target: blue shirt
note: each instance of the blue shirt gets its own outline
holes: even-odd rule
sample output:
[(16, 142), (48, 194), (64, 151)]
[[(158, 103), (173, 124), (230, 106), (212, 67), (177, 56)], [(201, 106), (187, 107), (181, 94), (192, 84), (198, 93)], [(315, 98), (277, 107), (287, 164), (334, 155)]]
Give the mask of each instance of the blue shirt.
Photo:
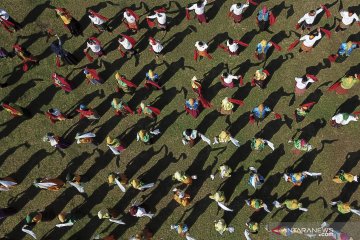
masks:
[(258, 54), (265, 53), (265, 55), (271, 46), (270, 42), (269, 44), (268, 42), (264, 48), (263, 45), (260, 43), (257, 44), (257, 48), (256, 50)]
[(189, 108), (191, 110), (197, 110), (199, 106), (198, 100), (195, 100), (193, 105), (190, 105), (189, 100), (187, 100), (185, 104), (187, 108)]
[(262, 10), (261, 9), (258, 13), (258, 16), (257, 17), (259, 21), (268, 21), (269, 19), (269, 11), (266, 11), (266, 12), (264, 15)]
[(346, 54), (344, 55), (349, 56), (352, 52), (357, 46), (356, 44), (352, 44), (350, 48), (348, 50), (347, 47), (347, 43), (342, 43), (340, 46), (339, 51), (338, 49), (338, 53), (339, 55), (343, 55)]
[(269, 107), (265, 107), (261, 113), (258, 107), (256, 107), (252, 110), (252, 114), (258, 118), (265, 118), (271, 110)]
[(154, 74), (154, 75), (151, 79), (148, 73), (146, 73), (146, 79), (152, 81), (156, 82), (157, 81), (159, 77), (158, 74)]

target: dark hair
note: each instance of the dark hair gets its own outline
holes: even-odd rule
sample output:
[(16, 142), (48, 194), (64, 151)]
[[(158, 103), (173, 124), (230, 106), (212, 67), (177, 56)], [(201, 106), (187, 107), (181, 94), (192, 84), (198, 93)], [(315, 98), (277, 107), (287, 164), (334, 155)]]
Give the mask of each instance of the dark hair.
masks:
[(312, 10), (308, 13), (313, 14), (317, 13), (316, 12), (315, 10)]
[(199, 41), (198, 44), (200, 46), (204, 45), (204, 42), (203, 41)]
[(227, 72), (225, 72), (221, 75), (224, 77), (228, 77), (229, 73)]
[(185, 132), (186, 135), (189, 136), (191, 135), (192, 131), (192, 129), (186, 129)]
[(55, 109), (51, 108), (48, 110), (50, 113), (54, 113), (54, 110)]
[(233, 39), (231, 38), (228, 39), (229, 43), (229, 44), (233, 44)]
[(237, 3), (236, 6), (240, 8), (242, 5), (241, 3)]
[(197, 2), (197, 6), (200, 7), (202, 6), (203, 2), (200, 0)]
[(348, 13), (353, 14), (354, 14), (354, 10), (350, 8), (348, 8)]

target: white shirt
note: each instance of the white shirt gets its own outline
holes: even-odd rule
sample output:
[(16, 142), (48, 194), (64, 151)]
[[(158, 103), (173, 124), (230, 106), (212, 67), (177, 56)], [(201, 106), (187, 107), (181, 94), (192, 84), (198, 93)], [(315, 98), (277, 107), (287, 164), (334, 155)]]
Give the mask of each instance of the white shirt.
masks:
[(155, 19), (156, 18), (159, 24), (160, 24), (164, 25), (166, 22), (166, 14), (164, 13), (156, 13), (156, 14), (149, 16), (148, 17), (148, 18), (153, 19)]
[(250, 6), (249, 5), (248, 3), (244, 3), (246, 4), (242, 4), (242, 5), (239, 9), (237, 5), (238, 4), (233, 4), (230, 8), (230, 12), (234, 12), (232, 13), (236, 15), (241, 15), (246, 8)]
[(307, 87), (308, 83), (312, 83), (315, 82), (313, 79), (309, 78), (307, 78), (307, 81), (303, 82), (302, 83), (303, 78), (295, 77), (296, 85), (297, 88), (301, 89), (305, 89)]
[(208, 47), (209, 46), (205, 43), (204, 42), (202, 46), (199, 45), (199, 41), (198, 40), (195, 44), (196, 49), (201, 52), (203, 51), (207, 51), (206, 50)]
[(204, 0), (200, 8), (197, 5), (197, 3), (192, 5), (190, 8), (187, 9), (191, 10), (195, 10), (195, 13), (198, 15), (200, 15), (204, 14), (205, 10), (205, 5), (207, 4), (207, 0)]
[(0, 10), (0, 15), (3, 19), (8, 20), (10, 16), (9, 15), (5, 10), (1, 9)]
[(96, 25), (100, 25), (104, 23), (105, 21), (102, 19), (96, 16), (93, 16), (89, 15), (90, 20), (91, 18), (92, 23)]
[(237, 43), (233, 42), (233, 44), (229, 44), (229, 41), (226, 42), (227, 46), (232, 53), (233, 51), (233, 53), (237, 51), (239, 47)]
[(136, 21), (135, 17), (133, 17), (130, 13), (129, 17), (125, 11), (123, 15), (123, 16), (126, 20), (128, 23), (134, 23)]
[(350, 17), (348, 11), (342, 10), (341, 9), (340, 14), (342, 17), (342, 22), (344, 25), (348, 25), (352, 24), (352, 23), (354, 20), (358, 22), (359, 22), (359, 18), (356, 13), (353, 13), (352, 17), (351, 15)]
[(152, 48), (155, 53), (160, 53), (162, 51), (163, 47), (159, 42), (157, 42), (153, 45), (150, 41), (149, 44), (150, 44)]
[(345, 120), (344, 121), (343, 114), (344, 113), (340, 113), (332, 117), (332, 121), (333, 120), (337, 123), (343, 125), (347, 125), (349, 122), (354, 121), (358, 121), (358, 119), (353, 115), (349, 115), (349, 117)]
[(228, 84), (232, 83), (234, 81), (232, 80), (237, 80), (238, 78), (239, 77), (229, 74), (228, 75), (225, 79), (225, 77), (223, 77), (224, 82)]
[(124, 38), (123, 41), (120, 41), (120, 38), (118, 41), (124, 48), (124, 49), (128, 50), (132, 49), (133, 46), (132, 45), (128, 40), (129, 39)]
[(319, 34), (312, 39), (310, 39), (310, 35), (306, 35), (300, 38), (300, 41), (303, 41), (303, 44), (307, 47), (312, 47), (315, 43), (317, 40), (321, 39), (322, 35), (321, 33), (317, 33)]
[(323, 11), (323, 9), (321, 8), (318, 10), (317, 10), (314, 16), (310, 16), (309, 13), (307, 13), (297, 22), (300, 23), (304, 21), (308, 24), (313, 24), (314, 21), (316, 17), (319, 13)]
[(101, 51), (101, 46), (96, 44), (91, 44), (87, 43), (87, 47), (91, 49), (92, 51), (92, 52), (96, 53), (100, 51)]

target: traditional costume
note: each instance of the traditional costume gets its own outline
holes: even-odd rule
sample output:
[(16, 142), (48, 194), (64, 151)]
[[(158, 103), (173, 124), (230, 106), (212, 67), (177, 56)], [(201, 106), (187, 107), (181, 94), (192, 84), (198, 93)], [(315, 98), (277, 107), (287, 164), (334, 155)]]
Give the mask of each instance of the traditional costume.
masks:
[[(298, 228), (291, 228), (286, 226), (282, 226), (280, 225), (270, 230), (269, 231), (266, 226), (266, 229), (268, 232), (272, 232), (278, 235), (280, 235), (286, 237), (290, 236), (294, 234), (301, 234), (302, 236), (303, 232), (302, 231), (297, 229)], [(310, 238), (311, 238), (318, 235), (315, 234), (303, 234), (306, 236)]]
[(294, 114), (296, 122), (298, 123), (304, 120), (306, 115), (309, 113), (314, 104), (316, 104), (316, 102), (310, 102), (308, 103), (300, 105), (298, 108), (297, 107)]
[(58, 218), (60, 222), (60, 224), (56, 224), (56, 227), (60, 228), (62, 227), (66, 227), (73, 226), (77, 219), (75, 215), (67, 212), (61, 212), (58, 216)]
[(214, 226), (216, 231), (221, 235), (225, 232), (233, 233), (234, 232), (234, 228), (229, 226), (229, 228), (223, 219), (219, 219), (221, 220), (214, 221)]
[(193, 118), (197, 118), (200, 113), (200, 105), (198, 100), (196, 99), (191, 98), (185, 102), (185, 108), (186, 112), (192, 116)]
[(190, 203), (190, 195), (185, 192), (185, 190), (181, 190), (176, 188), (173, 189), (174, 194), (173, 198), (176, 202), (185, 207), (189, 205)]
[(144, 85), (146, 88), (153, 87), (158, 90), (162, 88), (161, 87), (158, 83), (159, 83), (159, 75), (155, 73), (155, 75), (151, 69), (146, 73), (145, 81), (145, 85)]
[(219, 207), (226, 211), (230, 211), (232, 212), (233, 210), (228, 208), (228, 207), (224, 205), (225, 201), (226, 201), (225, 198), (224, 193), (221, 191), (219, 191), (214, 194), (210, 195), (209, 198), (213, 200), (217, 203)]
[(126, 186), (128, 183), (128, 179), (126, 175), (125, 174), (117, 173), (110, 173), (108, 176), (108, 183), (111, 184), (115, 184), (119, 187), (122, 192), (126, 192)]
[(360, 42), (354, 42), (350, 41), (341, 43), (337, 53), (337, 54), (330, 55), (328, 58), (330, 62), (334, 62), (341, 63), (343, 62), (350, 56), (354, 49), (359, 48), (360, 44)]
[(263, 184), (265, 180), (265, 178), (258, 173), (256, 168), (252, 167), (249, 167), (250, 173), (249, 182), (248, 180), (249, 185), (250, 185), (255, 189), (259, 189)]
[(138, 29), (138, 25), (139, 17), (135, 12), (130, 9), (126, 9), (123, 15), (123, 20), (122, 20), (128, 29), (135, 33), (136, 33)]
[(320, 40), (322, 36), (321, 31), (319, 28), (317, 36), (311, 35), (305, 35), (298, 40), (303, 41), (303, 42), (300, 49), (299, 48), (300, 53), (302, 51), (306, 52), (310, 52), (313, 48), (314, 44), (319, 40)]
[(318, 81), (317, 77), (313, 76), (315, 75), (306, 74), (306, 76), (304, 77), (295, 77), (296, 84), (295, 85), (295, 89), (294, 91), (296, 96), (302, 96), (305, 92), (307, 88), (309, 83), (311, 83), (310, 84)]
[(312, 145), (311, 145), (304, 139), (291, 139), (287, 142), (289, 143), (293, 143), (293, 152), (296, 154), (300, 154), (302, 150), (303, 151), (308, 152), (312, 150), (313, 149)]
[(228, 16), (233, 18), (234, 23), (240, 23), (243, 17), (243, 13), (249, 6), (249, 2), (244, 3), (246, 4), (239, 3), (231, 5), (228, 15)]
[(157, 108), (153, 107), (149, 105), (145, 105), (142, 101), (137, 109), (138, 114), (140, 115), (142, 113), (147, 116), (151, 118), (154, 118), (162, 112)]
[(44, 212), (42, 211), (35, 211), (30, 213), (26, 216), (25, 220), (26, 224), (32, 226), (36, 225), (37, 223), (41, 222), (41, 221), (43, 217)]
[(360, 74), (356, 74), (353, 76), (345, 76), (328, 88), (328, 91), (334, 91), (338, 94), (347, 94), (350, 89), (353, 88), (354, 85), (360, 82)]
[(332, 179), (335, 183), (339, 183), (358, 182), (358, 176), (356, 175), (354, 175), (350, 173), (346, 173), (342, 170)]
[(82, 34), (82, 32), (80, 24), (76, 19), (71, 16), (67, 9), (63, 8), (56, 8), (55, 10), (57, 15), (60, 17), (63, 22), (65, 27), (68, 29), (73, 36), (78, 36)]
[(256, 71), (251, 81), (251, 85), (253, 86), (257, 86), (263, 89), (265, 88), (267, 83), (266, 82), (267, 77), (270, 76), (270, 73), (266, 70), (262, 68), (261, 68), (257, 70)]
[(157, 23), (157, 27), (161, 30), (167, 30), (167, 21), (166, 12), (165, 8), (159, 8), (161, 9), (154, 10), (154, 14), (146, 17), (147, 21), (148, 24), (150, 28), (153, 28), (155, 26), (155, 22), (154, 22), (149, 19), (156, 19)]
[(234, 104), (242, 106), (244, 105), (244, 102), (240, 100), (229, 98), (227, 97), (223, 99), (221, 103), (220, 113), (224, 115), (229, 115), (233, 113)]
[(358, 210), (351, 208), (350, 203), (344, 203), (340, 201), (336, 202), (333, 202), (329, 203), (333, 206), (336, 206), (337, 209), (340, 214), (344, 214), (351, 213), (349, 212), (355, 213), (355, 214), (360, 216), (360, 210)]
[(216, 144), (223, 143), (227, 143), (231, 141), (236, 147), (240, 147), (240, 145), (239, 141), (232, 137), (230, 133), (227, 131), (221, 131), (221, 133), (217, 136), (219, 137), (214, 137), (214, 140), (213, 145)]
[(234, 83), (235, 80), (238, 80), (239, 82), (239, 86), (243, 86), (243, 79), (241, 75), (236, 76), (231, 74), (227, 72), (225, 72), (220, 76), (220, 80), (223, 86), (225, 87), (234, 88), (235, 84)]
[(225, 46), (221, 44), (217, 47), (222, 49), (230, 55), (228, 56), (234, 56), (239, 55), (239, 50), (240, 46), (246, 47), (250, 46), (248, 44), (243, 42), (239, 40), (234, 40), (230, 38), (226, 41), (226, 46)]
[(250, 123), (254, 123), (255, 121), (260, 122), (268, 116), (272, 111), (269, 107), (265, 106), (262, 104), (261, 104), (257, 107), (253, 108), (250, 114), (250, 115), (249, 119)]
[(97, 135), (91, 132), (86, 132), (88, 133), (77, 133), (75, 137), (77, 144), (89, 144), (93, 146), (93, 147), (97, 147), (97, 144), (94, 139), (96, 136)]
[(182, 139), (182, 143), (185, 145), (189, 145), (189, 147), (190, 147), (194, 146), (197, 142), (199, 138), (199, 137), (205, 142), (209, 145), (211, 145), (211, 141), (204, 135), (198, 132), (197, 130), (193, 129), (186, 129), (182, 134), (183, 138)]
[(348, 124), (353, 121), (358, 121), (359, 117), (355, 114), (359, 114), (359, 112), (356, 112), (352, 114), (344, 113), (339, 113), (332, 117), (331, 122), (330, 120), (330, 125), (334, 127), (338, 128), (342, 126), (344, 126)]
[(11, 33), (21, 29), (22, 27), (21, 25), (10, 16), (8, 12), (7, 13), (4, 9), (0, 9), (0, 23), (4, 28), (7, 31)]
[(260, 211), (261, 208), (263, 208), (266, 212), (270, 213), (270, 211), (265, 203), (260, 199), (247, 199), (249, 200), (245, 200), (246, 204), (252, 208), (256, 210), (254, 211)]
[(172, 231), (174, 229), (179, 235), (181, 237), (185, 237), (186, 239), (187, 240), (195, 240), (195, 239), (191, 237), (189, 233), (189, 229), (187, 225), (185, 224), (172, 224), (171, 227)]
[(120, 155), (121, 152), (125, 150), (125, 148), (122, 144), (120, 140), (116, 138), (112, 139), (109, 135), (106, 139), (107, 145), (114, 154), (115, 155)]
[[(354, 238), (350, 237), (347, 233), (343, 232), (339, 231), (341, 230), (336, 230), (332, 228), (332, 233), (331, 231), (332, 235), (331, 238), (334, 240), (354, 240)], [(324, 222), (321, 224), (321, 228), (327, 228), (326, 230), (327, 232), (327, 229), (331, 226), (328, 223)]]
[(262, 40), (260, 43), (258, 43), (256, 48), (255, 55), (258, 60), (265, 60), (266, 56), (267, 53), (270, 48), (270, 47), (275, 46), (273, 47), (279, 51), (281, 50), (281, 47), (273, 42), (271, 41)]
[(252, 222), (248, 221), (246, 224), (246, 225), (248, 228), (249, 229), (245, 229), (244, 234), (244, 235), (246, 239), (247, 240), (252, 240), (250, 236), (250, 233), (255, 234), (257, 234), (259, 230), (259, 224), (256, 222)]
[(80, 104), (79, 109), (75, 110), (80, 113), (80, 119), (86, 118), (90, 120), (96, 120), (100, 119), (100, 117), (96, 111), (91, 108), (88, 107), (84, 104)]
[(302, 211), (307, 212), (308, 210), (307, 208), (303, 208), (302, 205), (298, 200), (294, 199), (287, 199), (289, 200), (285, 200), (283, 203), (277, 202), (279, 201), (274, 201), (273, 204), (276, 208), (280, 208), (285, 207), (290, 210), (296, 210), (298, 209)]
[(101, 45), (101, 43), (98, 39), (94, 37), (90, 37), (87, 41), (87, 46), (83, 51), (87, 58), (88, 58), (89, 62), (93, 62), (94, 58), (89, 55), (88, 50), (88, 49), (92, 49), (91, 50), (95, 56), (100, 57), (104, 56), (106, 55)]
[(258, 12), (257, 16), (256, 21), (257, 19), (257, 25), (258, 25), (260, 30), (263, 31), (267, 30), (271, 24), (272, 25), (275, 24), (275, 17), (271, 11), (265, 6)]
[(39, 178), (35, 180), (33, 184), (35, 187), (52, 191), (57, 191), (65, 185), (65, 183), (61, 180), (57, 178)]
[(295, 186), (301, 186), (301, 185), (305, 178), (309, 176), (313, 177), (317, 177), (322, 175), (321, 173), (317, 173), (305, 171), (301, 172), (294, 173), (284, 174), (284, 178), (286, 182), (290, 182)]
[(154, 183), (145, 184), (144, 182), (143, 182), (137, 179), (133, 179), (129, 182), (128, 186), (141, 191), (151, 188), (156, 184)]
[[(144, 228), (144, 229), (135, 235), (131, 236), (128, 240), (152, 240), (153, 234), (148, 228)], [(111, 240), (110, 238), (109, 240)]]
[(197, 179), (197, 176), (196, 175), (190, 176), (186, 175), (185, 172), (179, 171), (177, 171), (173, 174), (172, 179), (175, 180), (176, 180), (186, 185), (191, 185), (193, 180), (193, 179)]
[(111, 105), (115, 110), (115, 115), (121, 116), (119, 115), (121, 115), (125, 116), (129, 114), (134, 114), (133, 110), (128, 106), (128, 104), (121, 99), (115, 98), (114, 97), (111, 103)]
[(201, 95), (202, 95), (202, 91), (201, 93), (202, 88), (200, 80), (199, 81), (195, 75), (191, 80), (191, 85), (192, 89), (196, 94)]
[(55, 86), (58, 87), (59, 87), (67, 93), (72, 91), (72, 87), (71, 86), (65, 78), (60, 75), (59, 75), (56, 73), (52, 73), (51, 77), (53, 81)]
[(111, 32), (110, 27), (109, 29), (108, 23), (109, 19), (94, 11), (90, 10), (87, 12), (89, 13), (89, 17), (91, 21), (93, 26), (100, 32), (102, 32), (106, 31)]
[(68, 183), (72, 186), (76, 188), (80, 193), (84, 193), (85, 192), (81, 182), (81, 176), (77, 174), (73, 174), (69, 173), (66, 175), (66, 179), (67, 183)]
[(60, 137), (55, 135), (52, 133), (48, 133), (43, 137), (43, 141), (45, 142), (49, 142), (51, 146), (56, 147), (54, 148), (64, 149), (68, 147), (69, 145), (65, 140)]
[(118, 74), (120, 73), (116, 73), (115, 76), (115, 78), (117, 82), (117, 86), (116, 91), (119, 92), (121, 88), (124, 92), (125, 93), (132, 93), (137, 87), (137, 85), (126, 79), (127, 78), (123, 75)]
[(195, 44), (194, 57), (194, 59), (196, 62), (199, 56), (199, 59), (205, 58), (212, 59), (212, 57), (207, 51), (208, 47), (207, 43), (206, 43), (202, 41), (197, 41)]
[(130, 207), (129, 211), (130, 215), (136, 217), (140, 218), (141, 217), (149, 217), (151, 220), (155, 214), (150, 213), (152, 212), (146, 211), (146, 210), (142, 205), (134, 204)]
[(38, 60), (28, 51), (25, 48), (18, 44), (14, 44), (16, 45), (13, 45), (13, 49), (15, 54), (16, 55), (22, 60), (23, 66), (23, 71), (26, 72), (29, 68), (29, 63), (34, 64), (38, 64)]
[[(119, 45), (118, 49), (122, 57), (125, 57), (128, 52), (131, 56), (137, 53), (137, 52), (135, 49), (136, 40), (133, 38), (129, 36), (123, 34), (119, 34), (122, 36), (118, 39)], [(121, 46), (125, 50), (124, 52), (122, 51)]]
[(151, 131), (145, 130), (140, 130), (137, 134), (137, 141), (140, 141), (146, 144), (151, 144), (153, 143), (153, 139), (155, 136), (160, 134), (159, 128), (154, 130), (149, 130)]
[(251, 143), (251, 149), (254, 150), (261, 151), (266, 147), (264, 146), (268, 146), (274, 151), (275, 148), (273, 143), (267, 140), (260, 138), (252, 138)]
[(119, 213), (118, 213), (112, 209), (106, 208), (108, 209), (103, 209), (99, 211), (98, 212), (97, 214), (99, 219), (107, 219), (111, 222), (113, 222), (117, 224), (125, 225), (125, 221), (124, 223), (121, 219), (120, 221), (120, 217)]
[(96, 70), (94, 69), (85, 68), (83, 71), (83, 72), (85, 75), (87, 84), (91, 83), (91, 84), (95, 85), (99, 85), (103, 83), (103, 81), (99, 76)]
[[(231, 177), (232, 169), (228, 166), (224, 164), (223, 164), (219, 166), (218, 170), (220, 174), (220, 176), (223, 180), (223, 178), (227, 178)], [(214, 180), (216, 173), (216, 171), (214, 174), (210, 175), (210, 177), (213, 181)]]
[(4, 178), (0, 178), (0, 191), (9, 191), (9, 190), (19, 184), (12, 178), (10, 177), (6, 177)]
[(186, 8), (186, 16), (188, 20), (190, 19), (190, 15), (189, 11), (195, 10), (194, 11), (198, 20), (200, 24), (208, 22), (207, 21), (205, 14), (205, 7), (207, 3), (207, 0), (199, 0), (199, 1), (191, 6), (192, 7)]
[(309, 31), (310, 31), (311, 27), (312, 27), (315, 20), (316, 16), (324, 10), (323, 8), (320, 8), (316, 10), (312, 10), (304, 15), (298, 22), (296, 26), (296, 29), (302, 28), (302, 31), (306, 29)]
[(354, 21), (359, 23), (360, 25), (360, 20), (357, 14), (350, 10), (347, 11), (343, 9), (339, 12), (342, 18), (338, 26), (336, 27), (335, 31), (337, 32), (346, 30), (348, 28), (352, 25)]
[(56, 65), (57, 67), (61, 67), (61, 60), (65, 63), (69, 65), (74, 65), (78, 64), (78, 60), (74, 55), (63, 49), (62, 43), (59, 37), (56, 34), (56, 36), (58, 39), (58, 41), (53, 42), (50, 46), (52, 52), (56, 54)]
[(23, 116), (24, 114), (24, 109), (19, 106), (13, 103), (3, 102), (1, 102), (1, 107), (3, 107), (5, 111), (6, 111), (11, 114), (14, 118), (17, 117)]
[(164, 47), (163, 46), (160, 42), (160, 41), (153, 39), (155, 38), (149, 37), (149, 44), (151, 48), (150, 47), (150, 51), (154, 52), (156, 58), (157, 58), (161, 55), (163, 54), (161, 53)]

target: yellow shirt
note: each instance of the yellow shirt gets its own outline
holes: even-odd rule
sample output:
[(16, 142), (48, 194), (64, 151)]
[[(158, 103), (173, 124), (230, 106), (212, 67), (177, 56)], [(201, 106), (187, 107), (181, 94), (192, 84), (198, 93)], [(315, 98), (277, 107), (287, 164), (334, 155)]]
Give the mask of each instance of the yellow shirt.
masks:
[(68, 24), (71, 22), (72, 17), (64, 15), (61, 15), (60, 17), (64, 23), (65, 24), (67, 25)]

